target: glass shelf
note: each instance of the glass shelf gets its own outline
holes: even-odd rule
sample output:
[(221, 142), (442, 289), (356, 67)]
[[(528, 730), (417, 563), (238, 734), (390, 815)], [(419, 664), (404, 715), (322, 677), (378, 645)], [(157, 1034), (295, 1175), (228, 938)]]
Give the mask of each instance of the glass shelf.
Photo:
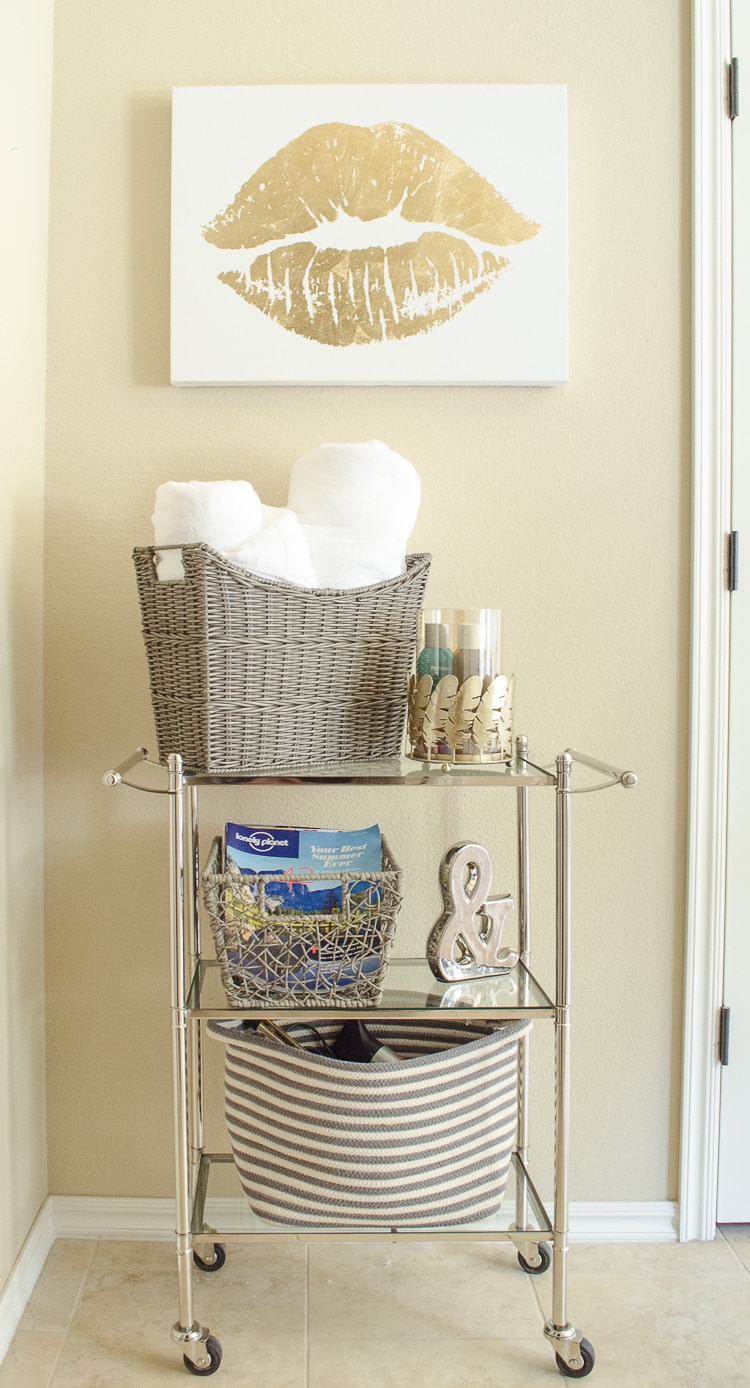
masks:
[(434, 977), (425, 959), (395, 959), (390, 961), (382, 1002), (376, 1006), (340, 1007), (318, 1001), (306, 1006), (261, 1004), (233, 1007), (228, 1004), (222, 983), (218, 962), (214, 960), (199, 960), (187, 1004), (194, 1016), (208, 1018), (262, 1018), (270, 1015), (290, 1020), (309, 1020), (314, 1012), (324, 1012), (330, 1019), (349, 1019), (370, 1013), (382, 1016), (415, 1019), (439, 1010), (470, 1011), (474, 1019), (509, 1019), (555, 1016), (555, 1006), (521, 961), (507, 974), (459, 983), (442, 983)]
[[(195, 1240), (211, 1240), (222, 1237), (253, 1236), (267, 1240), (390, 1241), (397, 1232), (400, 1240), (438, 1239), (447, 1241), (488, 1240), (511, 1234), (517, 1236), (526, 1233), (535, 1241), (552, 1237), (551, 1221), (519, 1156), (513, 1154), (502, 1206), (494, 1215), (483, 1221), (448, 1227), (406, 1228), (311, 1229), (273, 1224), (256, 1215), (242, 1189), (233, 1158), (230, 1154), (202, 1153), (193, 1204), (191, 1232)], [(518, 1228), (516, 1223), (519, 1210), (523, 1212), (523, 1228)], [(516, 1199), (517, 1190), (521, 1198), (519, 1205)]]
[(391, 761), (351, 763), (344, 762), (326, 766), (230, 775), (186, 774), (186, 784), (195, 786), (214, 785), (254, 785), (317, 784), (412, 786), (494, 786), (556, 786), (555, 774), (528, 761), (516, 760), (498, 764), (451, 765), (444, 763), (421, 763), (405, 758), (398, 758)]

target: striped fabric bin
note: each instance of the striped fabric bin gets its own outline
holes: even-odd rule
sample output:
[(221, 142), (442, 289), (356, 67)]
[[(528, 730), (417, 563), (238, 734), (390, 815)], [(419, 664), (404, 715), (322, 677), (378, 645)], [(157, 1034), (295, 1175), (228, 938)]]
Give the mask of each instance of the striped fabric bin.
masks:
[[(517, 1041), (531, 1023), (379, 1021), (367, 1024), (379, 1039), (407, 1058), (403, 1063), (386, 1065), (342, 1062), (259, 1036), (248, 1024), (209, 1022), (209, 1033), (226, 1043), (226, 1119), (239, 1176), (254, 1212), (268, 1221), (310, 1229), (449, 1226), (487, 1218), (499, 1208), (503, 1195), (517, 1126)], [(316, 1044), (304, 1024), (287, 1023), (287, 1031), (307, 1047)], [(341, 1024), (316, 1020), (318, 1033), (333, 1041)]]

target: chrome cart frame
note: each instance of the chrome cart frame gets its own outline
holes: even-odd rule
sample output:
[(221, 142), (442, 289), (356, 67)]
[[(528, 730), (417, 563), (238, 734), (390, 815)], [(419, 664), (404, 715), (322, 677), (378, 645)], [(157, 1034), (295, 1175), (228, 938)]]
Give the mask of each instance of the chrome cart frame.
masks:
[[(169, 797), (171, 983), (178, 1316), (172, 1331), (190, 1373), (207, 1377), (219, 1368), (222, 1352), (219, 1342), (194, 1316), (193, 1268), (218, 1272), (226, 1258), (222, 1237), (355, 1241), (512, 1239), (524, 1272), (539, 1275), (552, 1265), (552, 1316), (543, 1329), (565, 1377), (587, 1377), (594, 1365), (594, 1349), (568, 1318), (566, 1273), (569, 1211), (568, 1160), (570, 1121), (571, 887), (571, 797), (615, 785), (636, 786), (636, 775), (570, 749), (557, 756), (554, 770), (537, 766), (529, 760), (526, 738), (517, 738), (515, 759), (508, 764), (470, 767), (413, 763), (342, 765), (283, 774), (212, 777), (186, 773), (180, 754), (168, 757), (168, 785), (139, 785), (125, 778), (134, 767), (145, 764), (164, 772), (142, 746), (102, 779), (107, 786), (123, 785)], [(423, 960), (392, 960), (381, 1005), (359, 1009), (357, 1015), (415, 1019), (432, 1016), (440, 1006), (469, 1011), (473, 1019), (553, 1018), (556, 1036), (554, 1214), (551, 1222), (528, 1173), (529, 1093), (529, 1038), (519, 1040), (518, 1129), (511, 1171), (516, 1192), (497, 1217), (497, 1227), (463, 1225), (450, 1228), (313, 1231), (269, 1227), (253, 1216), (245, 1199), (235, 1201), (238, 1210), (223, 1231), (210, 1225), (213, 1184), (234, 1171), (231, 1155), (204, 1151), (201, 1023), (208, 1018), (267, 1019), (274, 1011), (268, 1006), (230, 1007), (224, 997), (216, 962), (201, 955), (199, 901), (199, 788), (206, 786), (246, 786), (291, 783), (303, 785), (491, 786), (515, 788), (517, 800), (519, 962), (508, 976), (507, 1000), (502, 1004), (464, 986), (452, 1001), (448, 986), (437, 982)], [(529, 790), (538, 786), (554, 789), (556, 797), (556, 983), (553, 1003), (530, 972), (530, 897)], [(575, 763), (600, 773), (601, 780), (580, 787), (570, 784)], [(284, 1020), (311, 1020), (316, 1009), (285, 1007)], [(351, 1019), (351, 1009), (327, 1006), (316, 1010), (329, 1019)], [(219, 1206), (226, 1217), (226, 1199)]]

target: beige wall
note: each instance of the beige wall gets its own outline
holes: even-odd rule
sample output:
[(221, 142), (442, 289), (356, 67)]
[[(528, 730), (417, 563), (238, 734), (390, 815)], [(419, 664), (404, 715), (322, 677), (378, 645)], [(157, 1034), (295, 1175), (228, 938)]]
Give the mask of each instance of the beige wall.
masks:
[(0, 168), (4, 213), (0, 221), (0, 526), (0, 984), (0, 1292), (47, 1192), (45, 1113), (42, 882), (42, 540), (44, 453), (46, 291), (52, 38), (52, 0), (33, 0), (25, 5), (0, 0), (0, 124), (3, 134)]
[[(504, 608), (507, 663), (518, 673), (520, 724), (540, 760), (572, 744), (641, 771), (638, 790), (575, 801), (574, 1200), (675, 1198), (684, 861), (688, 595), (688, 72), (688, 0), (630, 0), (624, 7), (584, 0), (468, 0), (383, 1), (365, 8), (339, 0), (262, 3), (60, 0), (55, 61), (50, 319), (47, 583), (47, 893), (51, 1188), (56, 1192), (163, 1196), (171, 1183), (166, 821), (162, 800), (101, 788), (101, 771), (153, 735), (130, 549), (149, 540), (153, 490), (165, 478), (249, 476), (270, 503), (283, 502), (291, 461), (319, 441), (381, 438), (415, 462), (425, 496), (412, 547), (433, 551), (432, 601), (496, 604)], [(327, 82), (566, 82), (569, 89), (571, 246), (571, 380), (557, 389), (385, 388), (172, 389), (168, 382), (170, 87), (177, 84)], [(414, 792), (410, 797), (349, 790), (327, 799), (303, 791), (210, 800), (212, 825), (233, 812), (278, 822), (383, 823), (409, 877), (398, 952), (420, 951), (437, 908), (436, 869), (441, 852), (458, 836), (483, 838), (496, 856), (498, 891), (512, 884), (511, 802), (499, 793)], [(551, 799), (539, 797), (532, 821), (543, 865), (533, 891), (540, 973), (551, 987)], [(539, 1150), (550, 1133), (550, 1083), (541, 1077), (534, 1110)], [(541, 1062), (551, 1054), (549, 1029), (538, 1026), (534, 1048)]]

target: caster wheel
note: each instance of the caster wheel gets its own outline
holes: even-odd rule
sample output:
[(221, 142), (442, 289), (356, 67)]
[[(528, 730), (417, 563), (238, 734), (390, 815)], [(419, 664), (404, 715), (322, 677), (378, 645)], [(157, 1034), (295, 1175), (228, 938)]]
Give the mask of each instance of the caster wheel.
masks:
[(214, 1337), (209, 1335), (204, 1345), (204, 1351), (209, 1362), (203, 1367), (197, 1366), (187, 1355), (183, 1356), (185, 1367), (192, 1374), (198, 1376), (208, 1376), (213, 1374), (219, 1369), (222, 1359), (222, 1350), (220, 1342)]
[(556, 1354), (557, 1367), (562, 1375), (571, 1378), (582, 1378), (588, 1376), (593, 1369), (595, 1362), (595, 1355), (593, 1347), (585, 1338), (580, 1341), (579, 1354), (584, 1363), (578, 1368), (571, 1368), (560, 1355)]
[(519, 1251), (517, 1255), (518, 1261), (520, 1266), (524, 1272), (530, 1275), (540, 1275), (544, 1273), (549, 1269), (551, 1262), (551, 1254), (549, 1246), (546, 1242), (540, 1242), (537, 1246), (541, 1261), (538, 1266), (534, 1266), (530, 1265)]
[(197, 1268), (204, 1272), (211, 1273), (216, 1272), (222, 1268), (226, 1261), (226, 1245), (219, 1243), (213, 1245), (215, 1257), (213, 1261), (209, 1262), (204, 1261), (195, 1250), (193, 1253), (193, 1259)]

